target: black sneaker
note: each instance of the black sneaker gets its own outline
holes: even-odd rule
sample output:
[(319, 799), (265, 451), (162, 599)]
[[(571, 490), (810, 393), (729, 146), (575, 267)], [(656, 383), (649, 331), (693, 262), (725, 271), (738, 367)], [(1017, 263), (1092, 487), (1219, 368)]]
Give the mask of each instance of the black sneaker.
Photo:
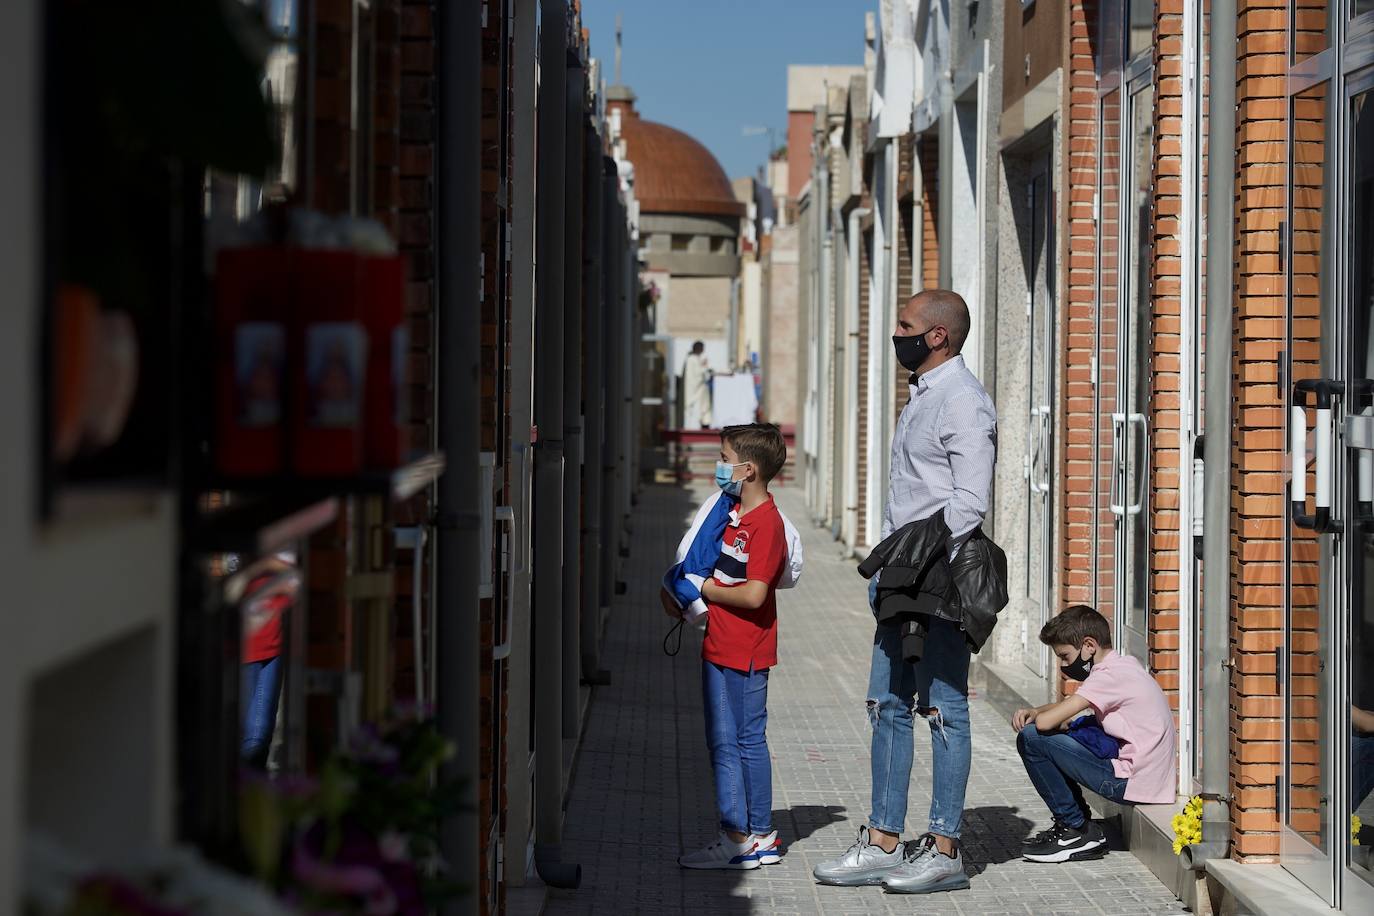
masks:
[(1058, 831), (1062, 829), (1061, 824), (1057, 819), (1052, 821), (1052, 823), (1050, 827), (1034, 835), (1027, 837), (1020, 842), (1024, 850), (1043, 845), (1048, 839)]
[(1107, 841), (1100, 827), (1092, 821), (1087, 821), (1080, 829), (1057, 823), (1053, 827), (1034, 838), (1037, 842), (1032, 845), (1026, 845), (1023, 850), (1023, 858), (1029, 861), (1051, 863), (1097, 859), (1107, 855)]

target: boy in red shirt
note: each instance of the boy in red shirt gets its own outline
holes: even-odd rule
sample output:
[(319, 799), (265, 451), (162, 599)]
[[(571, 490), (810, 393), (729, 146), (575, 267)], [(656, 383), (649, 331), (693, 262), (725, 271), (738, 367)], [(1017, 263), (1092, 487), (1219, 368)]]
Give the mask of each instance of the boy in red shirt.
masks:
[[(707, 739), (712, 761), (720, 827), (716, 840), (703, 849), (678, 858), (680, 866), (699, 869), (749, 869), (779, 861), (780, 845), (771, 821), (771, 763), (765, 735), (768, 673), (777, 662), (776, 590), (789, 555), (784, 524), (767, 487), (786, 461), (786, 445), (776, 425), (751, 424), (724, 428), (715, 479), (726, 495), (738, 500), (725, 531), (715, 571), (700, 590), (708, 608), (707, 628), (702, 650), (703, 690)], [(682, 613), (665, 590), (661, 597), (666, 611), (675, 618)]]

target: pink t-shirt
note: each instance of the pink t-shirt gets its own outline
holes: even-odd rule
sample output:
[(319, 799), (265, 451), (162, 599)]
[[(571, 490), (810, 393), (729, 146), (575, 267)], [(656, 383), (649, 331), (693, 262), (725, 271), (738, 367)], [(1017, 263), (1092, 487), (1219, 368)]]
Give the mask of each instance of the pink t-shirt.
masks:
[(1116, 777), (1128, 780), (1124, 800), (1135, 803), (1171, 804), (1176, 800), (1177, 776), (1176, 737), (1173, 715), (1167, 699), (1157, 683), (1135, 658), (1112, 651), (1094, 666), (1088, 678), (1079, 686), (1077, 694), (1091, 705), (1104, 731), (1122, 742), (1119, 756), (1112, 761)]

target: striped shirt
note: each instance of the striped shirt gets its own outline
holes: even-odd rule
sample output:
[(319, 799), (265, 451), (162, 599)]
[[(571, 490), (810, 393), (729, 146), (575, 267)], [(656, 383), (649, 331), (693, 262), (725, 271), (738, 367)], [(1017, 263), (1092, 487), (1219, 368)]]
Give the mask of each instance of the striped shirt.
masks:
[(988, 510), (996, 455), (996, 411), (993, 402), (977, 378), (967, 368), (962, 356), (957, 356), (938, 367), (913, 378), (909, 401), (900, 416), (893, 436), (890, 477), (881, 538), (885, 538), (905, 524), (929, 517), (942, 508), (951, 534), (949, 546), (951, 560), (967, 537), (982, 523)]
[(754, 609), (739, 608), (715, 602), (708, 602), (707, 629), (702, 648), (703, 659), (725, 667), (747, 672), (764, 670), (777, 665), (777, 623), (776, 590), (788, 561), (788, 546), (781, 515), (771, 495), (764, 503), (741, 515), (738, 506), (732, 511), (730, 524), (726, 527), (713, 578), (722, 585), (737, 586), (751, 580), (767, 584), (766, 597), (761, 607)]

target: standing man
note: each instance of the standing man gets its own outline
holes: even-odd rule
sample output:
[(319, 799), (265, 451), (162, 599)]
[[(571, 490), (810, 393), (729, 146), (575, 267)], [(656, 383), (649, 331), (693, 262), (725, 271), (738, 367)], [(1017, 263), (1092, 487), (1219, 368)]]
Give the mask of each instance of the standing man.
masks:
[[(971, 758), (971, 741), (967, 683), (971, 650), (958, 626), (934, 616), (929, 621), (924, 656), (914, 664), (904, 661), (898, 627), (878, 624), (874, 637), (867, 705), (873, 732), (871, 742), (872, 812), (853, 846), (841, 857), (816, 865), (813, 876), (821, 884), (849, 886), (882, 884), (892, 892), (925, 893), (968, 887), (958, 841)], [(989, 504), (996, 450), (996, 414), (993, 402), (960, 355), (972, 324), (966, 302), (951, 290), (926, 290), (913, 297), (900, 312), (893, 342), (898, 362), (911, 372), (909, 400), (895, 428), (882, 536), (942, 510), (951, 534), (947, 550), (951, 559), (984, 519)], [(914, 713), (918, 711), (928, 721), (932, 741), (932, 794), (927, 831), (905, 847), (899, 842), (905, 818), (913, 758)], [(873, 606), (878, 576), (870, 581), (869, 602)]]
[(709, 428), (711, 424), (711, 395), (709, 385), (710, 371), (704, 352), (704, 343), (698, 339), (693, 345), (685, 360), (682, 373), (683, 383), (683, 400), (684, 404), (683, 425), (684, 429), (698, 429)]

